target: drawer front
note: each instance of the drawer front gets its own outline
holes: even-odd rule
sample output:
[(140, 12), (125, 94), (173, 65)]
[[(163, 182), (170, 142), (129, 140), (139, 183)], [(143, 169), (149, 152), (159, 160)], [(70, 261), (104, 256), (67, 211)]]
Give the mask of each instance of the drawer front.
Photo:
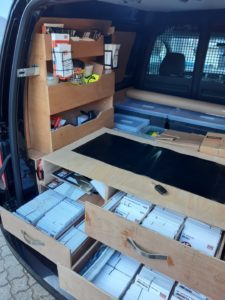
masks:
[(69, 124), (60, 128), (55, 131), (51, 132), (52, 144), (53, 151), (69, 144), (75, 140), (78, 140), (86, 135), (91, 133), (103, 127), (107, 127), (112, 128), (114, 123), (114, 110), (115, 109), (111, 108), (104, 111), (100, 112), (98, 116), (94, 119), (86, 123), (79, 126), (74, 126)]
[(82, 300), (108, 300), (113, 299), (112, 296), (111, 296), (107, 294), (103, 291), (98, 288), (93, 284), (72, 270), (66, 267), (59, 265), (58, 266), (58, 272), (60, 287), (71, 294), (72, 295), (77, 299)]
[(71, 254), (69, 249), (54, 239), (50, 237), (38, 230), (32, 225), (24, 221), (15, 215), (9, 212), (3, 208), (1, 208), (1, 216), (2, 222), (4, 229), (19, 239), (23, 242), (31, 247), (41, 254), (48, 258), (50, 260), (55, 263), (59, 262), (61, 264), (68, 267), (71, 267)]
[[(133, 222), (128, 221), (110, 212), (96, 206), (90, 203), (86, 203), (86, 233), (93, 238), (119, 251), (136, 259), (142, 263), (149, 266), (198, 291), (206, 295), (214, 300), (219, 300), (223, 299), (225, 292), (225, 262), (216, 258), (207, 256), (174, 240), (169, 239), (152, 231), (148, 230)], [(149, 255), (154, 253), (155, 256)]]
[[(48, 88), (49, 98), (50, 116), (65, 111), (83, 106), (105, 98), (110, 97), (114, 94), (115, 80), (115, 75), (116, 74), (112, 73), (107, 75), (103, 75), (97, 82), (85, 85), (75, 85), (68, 83), (61, 83), (57, 85), (49, 86)], [(64, 101), (61, 100), (64, 99)]]

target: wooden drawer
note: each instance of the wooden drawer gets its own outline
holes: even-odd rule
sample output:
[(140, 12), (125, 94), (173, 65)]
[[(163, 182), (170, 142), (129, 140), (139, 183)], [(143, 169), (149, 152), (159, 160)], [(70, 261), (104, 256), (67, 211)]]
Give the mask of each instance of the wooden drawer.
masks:
[(99, 243), (95, 243), (81, 258), (75, 265), (72, 269), (66, 267), (59, 264), (57, 264), (60, 287), (72, 295), (77, 299), (82, 300), (109, 300), (114, 298), (108, 294), (104, 291), (95, 286), (95, 285), (80, 275), (79, 276), (79, 272), (88, 260), (97, 250), (99, 246)]
[[(168, 145), (162, 144), (109, 129), (104, 128), (91, 134), (57, 151), (48, 155), (43, 158), (45, 164), (51, 163), (71, 170), (87, 177), (93, 179), (103, 182), (107, 185), (119, 190), (136, 195), (137, 196), (153, 203), (184, 214), (188, 216), (221, 228), (225, 230), (225, 205), (209, 199), (175, 187), (152, 179), (149, 177), (145, 176), (117, 167), (112, 164), (106, 163), (100, 160), (75, 152), (77, 147), (84, 145), (98, 137), (104, 135), (105, 133), (121, 137), (124, 137), (132, 141), (136, 141), (145, 144), (151, 144), (166, 148), (171, 147)], [(225, 161), (220, 159), (204, 155), (190, 150), (176, 149), (176, 152), (187, 154), (208, 160), (212, 160), (225, 165)], [(167, 191), (167, 193), (162, 195), (155, 189), (156, 185), (162, 185)]]
[(102, 111), (98, 114), (97, 118), (90, 121), (84, 124), (79, 126), (67, 125), (58, 129), (55, 131), (51, 132), (51, 136), (52, 148), (53, 151), (58, 149), (66, 145), (70, 144), (76, 140), (78, 140), (86, 135), (91, 133), (101, 128), (106, 127), (111, 127), (112, 129), (114, 122), (114, 110), (113, 108), (109, 108), (109, 109)]
[(107, 75), (105, 74), (102, 75), (99, 81), (85, 85), (74, 85), (70, 83), (60, 83), (57, 85), (52, 86), (48, 86), (49, 103), (50, 111), (50, 115), (52, 115), (65, 111), (78, 107), (82, 106), (89, 103), (94, 102), (98, 100), (112, 96), (114, 94), (115, 82), (115, 75), (116, 74), (112, 73)]
[[(90, 203), (86, 203), (86, 233), (91, 237), (119, 251), (136, 259), (142, 263), (151, 267), (188, 286), (198, 291), (215, 300), (220, 300), (224, 298), (225, 290), (225, 262), (216, 257), (210, 257), (194, 249), (184, 245), (179, 242), (165, 237), (159, 234), (149, 230), (135, 223), (122, 218), (113, 213), (98, 207)], [(152, 254), (158, 254), (166, 257), (160, 257), (156, 259), (149, 257), (150, 252)], [(217, 255), (220, 256), (224, 247), (224, 238)]]
[[(50, 260), (55, 263), (59, 263), (64, 266), (71, 267), (81, 256), (86, 249), (92, 245), (94, 241), (89, 237), (76, 251), (72, 253), (70, 249), (65, 246), (55, 239), (49, 236), (21, 218), (1, 207), (0, 208), (1, 218), (4, 229), (41, 254)], [(85, 196), (82, 201), (94, 201), (96, 205), (98, 203), (95, 196)]]

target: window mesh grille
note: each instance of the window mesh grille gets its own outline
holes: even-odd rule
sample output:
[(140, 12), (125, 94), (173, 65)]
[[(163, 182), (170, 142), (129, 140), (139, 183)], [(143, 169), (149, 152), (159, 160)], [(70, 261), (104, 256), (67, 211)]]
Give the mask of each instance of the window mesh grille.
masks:
[(153, 75), (159, 75), (160, 66), (163, 60), (168, 52), (175, 53), (179, 53), (185, 55), (185, 71), (186, 75), (191, 75), (192, 71), (193, 73), (196, 58), (196, 54), (199, 40), (199, 34), (196, 29), (194, 29), (189, 26), (184, 26), (180, 27), (171, 27), (164, 32), (164, 33), (157, 37), (150, 59), (149, 65), (148, 74)]
[(225, 75), (225, 34), (212, 33), (210, 39), (206, 57), (204, 68), (204, 77), (207, 78), (212, 78), (214, 77), (219, 79), (219, 75)]

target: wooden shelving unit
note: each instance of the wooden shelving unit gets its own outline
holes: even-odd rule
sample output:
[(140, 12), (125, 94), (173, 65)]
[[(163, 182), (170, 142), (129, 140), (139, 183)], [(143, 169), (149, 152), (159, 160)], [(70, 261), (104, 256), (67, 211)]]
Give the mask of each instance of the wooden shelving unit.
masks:
[[(65, 24), (65, 28), (72, 28), (81, 30), (96, 29), (100, 29), (105, 34), (111, 23), (108, 21), (102, 21), (75, 19), (41, 19), (36, 28), (36, 33), (34, 36), (30, 60), (30, 65), (38, 65), (40, 68), (40, 76), (28, 78), (27, 97), (25, 104), (26, 133), (28, 148), (45, 154), (53, 151), (73, 142), (94, 131), (103, 127), (113, 127), (114, 112), (113, 109), (113, 98), (115, 86), (115, 73), (103, 74), (97, 82), (84, 85), (74, 85), (68, 82), (59, 84), (52, 86), (48, 86), (47, 81), (47, 76), (49, 68), (52, 64), (52, 59), (51, 36), (40, 33), (41, 24), (46, 22), (55, 23), (61, 23)], [(85, 61), (95, 61), (97, 57), (104, 56), (104, 39), (103, 37), (95, 41), (71, 41), (72, 49), (72, 57), (76, 59), (81, 59)], [(80, 114), (80, 110), (88, 111), (89, 110), (95, 110), (97, 114), (97, 118), (80, 126), (68, 125), (51, 132), (50, 123), (50, 119), (52, 115), (59, 115), (64, 117), (68, 120), (72, 120), (72, 114), (73, 119)]]

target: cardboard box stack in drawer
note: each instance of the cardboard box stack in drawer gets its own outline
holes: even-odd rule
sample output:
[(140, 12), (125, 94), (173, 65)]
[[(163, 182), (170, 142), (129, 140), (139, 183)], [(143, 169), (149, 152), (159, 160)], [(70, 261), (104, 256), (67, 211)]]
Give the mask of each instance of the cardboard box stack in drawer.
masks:
[(128, 287), (136, 273), (140, 265), (140, 263), (106, 246), (102, 245), (95, 255), (87, 262), (87, 264), (81, 272), (84, 277), (94, 283), (98, 287), (102, 289), (111, 295), (117, 298), (121, 297)]
[(164, 299), (166, 300), (169, 299), (170, 294), (173, 287), (175, 283), (175, 281), (164, 275), (160, 273), (154, 271), (146, 267), (142, 267), (141, 271), (137, 275), (135, 279), (135, 281), (130, 287), (126, 293), (123, 299), (126, 300), (132, 300), (136, 299), (140, 300), (151, 299), (151, 300)]
[(172, 239), (179, 239), (179, 241), (210, 256), (215, 256), (220, 244), (222, 236), (222, 230), (217, 227), (211, 226), (205, 223), (189, 218), (185, 219), (184, 215), (175, 212), (158, 206), (153, 206), (153, 204), (130, 194), (126, 194), (122, 192), (117, 192), (104, 207), (105, 209), (113, 211), (116, 214), (130, 221), (135, 222), (148, 229), (156, 232)]
[(82, 244), (88, 237), (85, 233), (84, 226), (84, 221), (79, 224), (69, 229), (64, 235), (59, 238), (60, 243), (64, 244), (67, 247), (73, 252), (81, 246)]
[[(78, 189), (77, 197), (72, 200), (58, 193), (54, 190), (51, 189), (44, 192), (32, 200), (16, 210), (15, 215), (16, 215), (30, 223), (40, 230), (53, 238), (57, 239), (76, 222), (84, 215), (84, 205), (80, 203), (76, 202), (84, 193)], [(85, 239), (84, 235), (77, 229), (70, 233), (70, 237), (71, 239), (76, 232), (76, 238)], [(61, 242), (67, 246), (67, 239), (68, 238), (64, 237)], [(75, 248), (69, 243), (67, 248)], [(81, 245), (78, 241), (76, 245)]]
[(137, 261), (111, 248), (104, 245), (101, 245), (95, 253), (88, 259), (79, 273), (81, 275), (100, 289), (106, 292), (107, 294), (116, 299), (133, 300), (166, 300), (170, 299), (189, 300), (207, 300), (206, 297), (194, 291), (193, 290), (178, 283), (173, 293), (173, 290), (176, 283), (174, 280), (152, 269), (142, 265)]

